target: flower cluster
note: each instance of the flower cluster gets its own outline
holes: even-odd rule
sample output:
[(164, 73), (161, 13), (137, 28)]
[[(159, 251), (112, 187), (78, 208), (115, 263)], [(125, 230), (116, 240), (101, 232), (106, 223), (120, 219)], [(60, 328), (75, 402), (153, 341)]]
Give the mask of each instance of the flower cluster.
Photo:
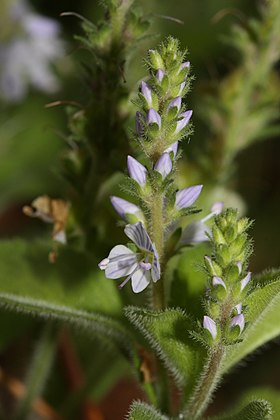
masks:
[(251, 273), (247, 271), (248, 259), (252, 250), (251, 240), (248, 238), (247, 231), (251, 224), (246, 218), (238, 219), (236, 210), (232, 209), (227, 210), (216, 216), (212, 231), (212, 235), (211, 240), (213, 248), (213, 256), (205, 256), (205, 265), (209, 278), (209, 286), (210, 290), (209, 299), (206, 306), (208, 314), (203, 318), (203, 326), (211, 342), (222, 340), (226, 343), (234, 342), (238, 338), (245, 328), (245, 319), (242, 304), (248, 292), (251, 277)]
[(33, 12), (24, 0), (17, 0), (8, 7), (7, 15), (7, 19), (13, 31), (8, 38), (0, 41), (0, 96), (6, 100), (11, 102), (20, 101), (26, 94), (29, 83), (40, 90), (47, 92), (54, 92), (58, 87), (58, 82), (51, 68), (51, 63), (62, 55), (64, 50), (62, 41), (58, 38), (59, 32), (59, 25), (53, 20), (39, 15)]
[[(133, 196), (136, 204), (115, 196), (111, 197), (111, 202), (115, 210), (127, 224), (125, 232), (133, 241), (141, 252), (132, 253), (130, 249), (119, 245), (112, 249), (108, 257), (100, 263), (99, 267), (104, 270), (107, 278), (117, 278), (128, 276), (121, 286), (131, 278), (133, 291), (139, 292), (149, 285), (151, 277), (155, 283), (160, 277), (160, 264), (163, 257), (165, 242), (172, 228), (181, 217), (198, 211), (193, 207), (202, 190), (202, 185), (197, 185), (177, 190), (174, 180), (174, 172), (178, 156), (178, 142), (190, 133), (190, 119), (193, 111), (186, 109), (182, 99), (189, 89), (190, 81), (189, 73), (190, 63), (185, 60), (185, 54), (179, 50), (178, 42), (169, 37), (166, 42), (162, 44), (158, 50), (150, 50), (147, 61), (150, 71), (149, 79), (141, 82), (136, 103), (139, 109), (136, 114), (136, 143), (143, 153), (142, 158), (145, 164), (141, 163), (132, 156), (127, 157), (128, 181), (128, 192)], [(127, 233), (134, 229), (143, 240), (137, 242)], [(206, 226), (202, 220), (200, 225), (207, 230)], [(145, 240), (149, 245), (144, 247)], [(217, 213), (214, 208), (213, 214)]]

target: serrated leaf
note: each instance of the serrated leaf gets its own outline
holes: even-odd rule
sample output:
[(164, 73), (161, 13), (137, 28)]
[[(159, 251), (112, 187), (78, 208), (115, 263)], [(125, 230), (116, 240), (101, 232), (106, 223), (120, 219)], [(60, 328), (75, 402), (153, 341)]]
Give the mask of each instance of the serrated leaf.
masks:
[(190, 389), (194, 385), (196, 378), (196, 373), (201, 370), (204, 354), (204, 349), (191, 339), (189, 334), (193, 327), (192, 320), (180, 309), (168, 309), (162, 312), (153, 312), (145, 309), (133, 307), (128, 307), (124, 309), (126, 315), (136, 328), (140, 330), (158, 356), (173, 375), (176, 381), (179, 386)]
[(108, 281), (100, 270), (96, 269), (96, 263), (83, 254), (67, 248), (61, 251), (56, 264), (50, 264), (47, 259), (49, 247), (39, 243), (30, 243), (20, 240), (15, 241), (0, 242), (0, 306), (11, 311), (28, 314), (41, 318), (50, 319), (66, 322), (85, 330), (92, 334), (102, 334), (113, 339), (121, 346), (127, 346), (130, 340), (129, 334), (119, 321), (122, 317), (122, 304), (114, 282)]
[(256, 288), (248, 297), (245, 302), (247, 309), (245, 314), (246, 320), (249, 324), (244, 334), (242, 342), (229, 348), (226, 355), (223, 366), (223, 371), (226, 371), (250, 353), (267, 342), (277, 337), (280, 333), (280, 313), (279, 309), (280, 301), (280, 280), (268, 284), (263, 287)]
[(272, 408), (270, 403), (264, 400), (256, 400), (252, 401), (235, 414), (224, 415), (217, 417), (213, 418), (213, 420), (268, 420), (272, 419)]
[(154, 408), (143, 402), (137, 401), (135, 401), (132, 405), (129, 411), (129, 413), (127, 419), (130, 420), (168, 420), (168, 417), (165, 416), (160, 413)]

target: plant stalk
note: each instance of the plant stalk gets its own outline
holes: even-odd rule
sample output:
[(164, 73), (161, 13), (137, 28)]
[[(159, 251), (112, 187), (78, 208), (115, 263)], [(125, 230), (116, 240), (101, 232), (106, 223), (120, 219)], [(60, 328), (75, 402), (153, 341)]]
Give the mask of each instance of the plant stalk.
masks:
[(212, 349), (207, 363), (199, 381), (191, 397), (187, 406), (184, 414), (184, 418), (194, 420), (200, 418), (202, 414), (203, 414), (214, 391), (220, 375), (220, 369), (223, 358), (225, 351), (223, 344), (219, 344)]

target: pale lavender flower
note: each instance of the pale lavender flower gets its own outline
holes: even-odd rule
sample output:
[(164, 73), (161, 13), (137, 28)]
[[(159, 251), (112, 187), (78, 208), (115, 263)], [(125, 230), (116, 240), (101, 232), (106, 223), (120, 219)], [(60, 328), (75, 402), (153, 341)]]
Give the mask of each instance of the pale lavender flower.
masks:
[(57, 80), (51, 67), (52, 63), (64, 53), (63, 42), (58, 38), (60, 29), (58, 23), (53, 20), (32, 12), (27, 6), (25, 2), (19, 1), (11, 6), (10, 14), (12, 23), (19, 33), (15, 32), (14, 36), (0, 46), (0, 95), (6, 100), (13, 102), (21, 100), (27, 93), (28, 85), (32, 85), (38, 89), (47, 92), (52, 92), (56, 91), (59, 85)]
[(147, 169), (140, 163), (137, 160), (130, 156), (128, 156), (127, 160), (127, 164), (129, 176), (135, 180), (140, 186), (144, 186), (146, 183), (147, 173)]
[(193, 112), (192, 110), (189, 110), (179, 115), (180, 120), (177, 121), (176, 129), (175, 130), (175, 134), (179, 133), (181, 130), (187, 126), (189, 122)]
[(164, 152), (171, 153), (169, 152), (173, 152), (174, 156), (175, 157), (177, 153), (178, 149), (178, 141), (175, 142), (168, 147)]
[(227, 289), (226, 286), (226, 285), (222, 279), (223, 278), (217, 277), (219, 276), (214, 276), (212, 279), (212, 284), (214, 287), (217, 286), (222, 285), (220, 286), (224, 287), (225, 291)]
[(233, 327), (238, 326), (240, 330), (240, 334), (242, 332), (245, 326), (245, 319), (243, 314), (238, 314), (232, 319), (230, 324), (231, 328), (235, 328)]
[(203, 319), (203, 328), (209, 331), (209, 332), (214, 340), (216, 339), (217, 335), (217, 328), (216, 324), (214, 320), (208, 316), (204, 316)]
[(208, 241), (212, 234), (211, 229), (205, 223), (214, 216), (222, 212), (223, 206), (223, 202), (217, 202), (211, 207), (211, 212), (199, 221), (195, 221), (189, 224), (184, 230), (179, 244), (184, 245), (195, 244), (203, 242)]
[(235, 305), (235, 308), (237, 312), (237, 314), (241, 314), (242, 310), (242, 303), (238, 303), (240, 304)]
[(241, 280), (241, 291), (245, 290), (244, 289), (248, 284), (251, 278), (251, 272), (247, 272), (249, 273)]
[(146, 82), (142, 81), (141, 84), (141, 92), (147, 102), (148, 105), (151, 109), (152, 105), (152, 89), (148, 86)]
[(148, 110), (147, 117), (147, 122), (149, 125), (154, 123), (158, 125), (159, 129), (161, 126), (161, 118), (160, 116), (155, 109), (152, 108)]
[(136, 132), (138, 136), (138, 137), (142, 137), (144, 133), (144, 126), (142, 122), (143, 118), (143, 116), (138, 110), (136, 113)]
[(169, 154), (169, 153), (164, 152), (158, 160), (155, 165), (154, 170), (158, 172), (162, 175), (163, 179), (165, 179), (168, 174), (172, 171), (172, 161)]
[(180, 96), (177, 96), (177, 97), (170, 101), (169, 105), (168, 106), (168, 110), (169, 110), (175, 107), (177, 108), (177, 111), (178, 113), (181, 107), (182, 99)]
[(104, 259), (99, 263), (99, 267), (101, 270), (105, 270), (105, 277), (112, 279), (116, 279), (127, 276), (125, 280), (118, 286), (121, 288), (131, 279), (132, 288), (133, 292), (138, 293), (144, 290), (148, 286), (151, 281), (156, 282), (160, 279), (160, 265), (157, 251), (142, 223), (140, 222), (132, 225), (127, 225), (125, 228), (125, 233), (134, 243), (138, 248), (137, 252), (135, 252), (123, 245), (117, 245), (110, 252), (108, 257)]
[(203, 186), (201, 185), (197, 185), (195, 186), (189, 187), (178, 191), (176, 194), (176, 198), (175, 205), (178, 210), (183, 209), (192, 206), (194, 203), (198, 198), (201, 192)]
[(157, 74), (156, 72), (156, 77), (159, 82), (161, 83), (165, 74), (163, 70), (162, 69), (158, 69)]
[(138, 219), (143, 220), (143, 215), (141, 210), (139, 207), (132, 203), (119, 197), (113, 196), (110, 197), (113, 206), (115, 210), (120, 216), (122, 218), (127, 221), (127, 215), (135, 215)]

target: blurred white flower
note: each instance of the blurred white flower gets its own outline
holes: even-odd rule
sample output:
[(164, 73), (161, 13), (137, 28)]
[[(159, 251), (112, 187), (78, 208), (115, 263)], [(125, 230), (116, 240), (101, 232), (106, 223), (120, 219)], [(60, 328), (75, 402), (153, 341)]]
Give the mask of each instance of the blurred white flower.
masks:
[(59, 38), (59, 33), (60, 29), (58, 23), (53, 20), (34, 13), (24, 0), (19, 0), (11, 5), (8, 15), (10, 22), (16, 29), (15, 35), (4, 42), (0, 42), (0, 97), (7, 101), (12, 102), (20, 101), (27, 93), (29, 85), (45, 92), (51, 93), (57, 90), (58, 86), (58, 81), (53, 72), (52, 65), (55, 59), (61, 56), (64, 52), (63, 43)]

